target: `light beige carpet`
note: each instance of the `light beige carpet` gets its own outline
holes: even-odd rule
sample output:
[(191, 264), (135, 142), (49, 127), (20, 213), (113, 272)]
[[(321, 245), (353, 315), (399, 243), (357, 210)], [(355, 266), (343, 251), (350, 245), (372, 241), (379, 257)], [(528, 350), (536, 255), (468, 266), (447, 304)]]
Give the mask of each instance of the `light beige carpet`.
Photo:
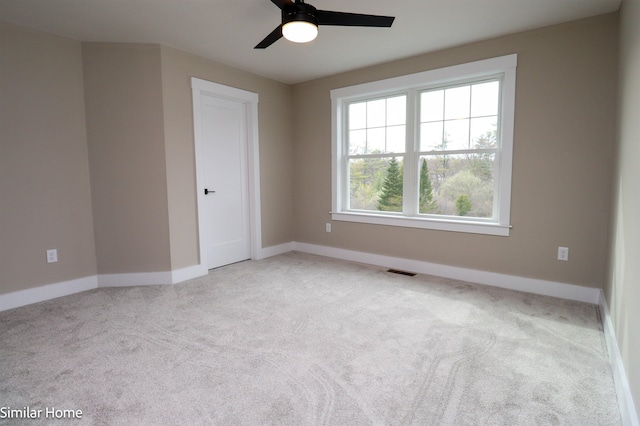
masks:
[[(213, 270), (205, 277), (173, 286), (99, 289), (0, 313), (0, 407), (43, 409), (48, 408), (82, 410), (82, 419), (71, 424), (126, 425), (131, 424), (306, 425), (619, 425), (620, 417), (597, 306), (422, 275), (411, 277), (390, 274), (383, 269), (296, 253), (291, 253), (260, 261), (249, 261)], [(44, 410), (40, 423), (60, 424), (60, 420), (44, 419)], [(5, 418), (1, 424), (21, 424), (20, 420)]]

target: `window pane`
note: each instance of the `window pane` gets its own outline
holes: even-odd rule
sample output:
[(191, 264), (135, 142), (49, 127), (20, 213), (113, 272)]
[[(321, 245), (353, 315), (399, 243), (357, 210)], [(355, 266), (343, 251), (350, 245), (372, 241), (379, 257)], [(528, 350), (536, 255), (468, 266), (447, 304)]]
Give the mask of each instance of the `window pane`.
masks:
[(387, 98), (357, 103), (349, 104), (349, 155), (359, 155), (389, 153), (404, 153), (406, 149), (406, 94)]
[(353, 210), (388, 211), (402, 212), (402, 193), (403, 189), (402, 158), (366, 158), (364, 159), (350, 159), (349, 164), (349, 208)]
[(470, 86), (463, 86), (461, 87), (457, 87), (445, 90), (445, 112), (444, 116), (445, 120), (469, 117), (470, 109)]
[(362, 129), (366, 127), (366, 105), (365, 101), (360, 103), (349, 104), (349, 113), (348, 117), (349, 123), (349, 129)]
[(473, 85), (471, 95), (471, 117), (498, 115), (499, 96), (499, 81), (493, 81), (485, 83)]
[(385, 104), (385, 99), (378, 100), (372, 101), (367, 102), (367, 116), (366, 127), (370, 128), (375, 127), (381, 127), (385, 126), (386, 111)]
[(366, 153), (366, 130), (351, 130), (349, 133), (349, 141), (348, 145), (349, 149), (349, 155), (353, 155), (364, 154)]
[(387, 115), (386, 126), (400, 125), (404, 125), (406, 122), (406, 96), (396, 96), (398, 97), (388, 98), (386, 107), (387, 109), (386, 113)]
[(462, 119), (460, 120), (452, 120), (444, 122), (444, 130), (446, 146), (446, 150), (461, 150), (469, 148), (469, 119)]
[(422, 122), (443, 120), (444, 116), (444, 90), (437, 90), (433, 91), (424, 92), (421, 94), (420, 113)]
[(377, 154), (385, 152), (385, 128), (383, 127), (381, 128), (367, 129), (367, 147), (366, 154)]
[[(494, 182), (495, 154), (476, 154), (460, 155), (442, 155), (422, 156), (420, 160), (420, 194), (419, 209), (420, 213), (487, 218), (491, 218), (493, 214)], [(429, 184), (431, 185), (431, 199), (426, 195)]]
[(404, 153), (406, 144), (406, 129), (404, 125), (386, 127), (386, 152), (391, 153)]
[(436, 121), (438, 122), (425, 123), (421, 124), (420, 131), (420, 150), (422, 151), (443, 150), (443, 121)]
[(494, 117), (487, 117), (471, 119), (471, 128), (470, 132), (471, 136), (471, 148), (477, 149), (496, 148), (497, 146), (496, 141), (497, 121), (497, 117), (493, 116)]

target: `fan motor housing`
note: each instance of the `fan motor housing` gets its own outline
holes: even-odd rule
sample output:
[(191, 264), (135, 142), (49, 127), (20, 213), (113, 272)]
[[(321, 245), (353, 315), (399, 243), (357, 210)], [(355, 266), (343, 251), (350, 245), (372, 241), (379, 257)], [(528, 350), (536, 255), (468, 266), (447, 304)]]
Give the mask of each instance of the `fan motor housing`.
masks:
[(302, 21), (309, 22), (317, 26), (318, 26), (318, 21), (316, 17), (316, 10), (317, 10), (314, 6), (303, 3), (297, 3), (291, 6), (293, 7), (288, 7), (282, 10), (282, 24), (284, 24), (295, 21)]

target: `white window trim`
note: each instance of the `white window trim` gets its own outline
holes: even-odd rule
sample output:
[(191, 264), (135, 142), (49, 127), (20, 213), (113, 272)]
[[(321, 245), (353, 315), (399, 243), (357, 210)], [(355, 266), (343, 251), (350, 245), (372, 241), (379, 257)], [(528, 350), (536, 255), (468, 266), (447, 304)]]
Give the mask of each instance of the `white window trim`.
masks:
[[(511, 228), (510, 221), (511, 189), (515, 101), (517, 53), (505, 56), (468, 63), (367, 83), (331, 90), (332, 118), (332, 220), (407, 227), (504, 236), (508, 236)], [(477, 79), (502, 74), (501, 118), (500, 123), (501, 144), (499, 181), (497, 221), (446, 216), (430, 217), (416, 217), (388, 214), (379, 214), (375, 212), (343, 211), (344, 193), (340, 173), (344, 173), (342, 165), (345, 160), (346, 154), (343, 149), (343, 107), (346, 102), (365, 97), (385, 96), (397, 93), (403, 90), (456, 82), (461, 80)]]

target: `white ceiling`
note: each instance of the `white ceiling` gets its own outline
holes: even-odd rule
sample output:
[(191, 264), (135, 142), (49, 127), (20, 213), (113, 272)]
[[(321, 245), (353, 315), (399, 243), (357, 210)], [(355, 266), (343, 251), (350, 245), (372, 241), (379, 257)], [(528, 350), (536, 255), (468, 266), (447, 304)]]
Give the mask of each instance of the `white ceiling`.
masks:
[(372, 28), (321, 26), (318, 38), (311, 43), (299, 45), (282, 39), (265, 50), (253, 50), (254, 46), (280, 24), (280, 10), (268, 0), (0, 0), (0, 20), (83, 41), (159, 43), (283, 82), (293, 84), (341, 72), (506, 34), (601, 14), (618, 10), (622, 0), (309, 0), (317, 9), (396, 16), (392, 28)]

